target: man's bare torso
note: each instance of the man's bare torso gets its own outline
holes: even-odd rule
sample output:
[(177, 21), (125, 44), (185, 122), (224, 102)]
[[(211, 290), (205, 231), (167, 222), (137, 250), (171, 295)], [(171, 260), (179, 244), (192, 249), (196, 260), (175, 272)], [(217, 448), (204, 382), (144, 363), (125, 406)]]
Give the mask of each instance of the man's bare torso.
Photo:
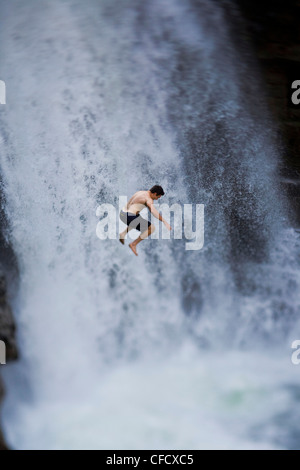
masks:
[(141, 211), (147, 207), (147, 203), (152, 201), (151, 200), (151, 199), (148, 191), (139, 191), (133, 195), (127, 204), (123, 209), (124, 212), (129, 212), (138, 215)]

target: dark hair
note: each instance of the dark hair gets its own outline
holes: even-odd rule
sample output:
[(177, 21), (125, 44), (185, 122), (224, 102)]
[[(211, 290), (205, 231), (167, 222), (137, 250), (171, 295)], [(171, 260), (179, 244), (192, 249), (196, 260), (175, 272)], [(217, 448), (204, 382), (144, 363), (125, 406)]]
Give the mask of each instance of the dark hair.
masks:
[(164, 191), (162, 187), (158, 185), (153, 186), (150, 190), (150, 192), (153, 194), (157, 194), (159, 197), (159, 195), (164, 196)]

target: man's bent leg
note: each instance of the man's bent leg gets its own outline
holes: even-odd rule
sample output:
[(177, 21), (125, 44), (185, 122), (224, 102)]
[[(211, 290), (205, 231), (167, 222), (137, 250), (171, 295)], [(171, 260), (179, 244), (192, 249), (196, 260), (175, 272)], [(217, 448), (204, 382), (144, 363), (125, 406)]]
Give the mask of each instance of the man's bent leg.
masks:
[(121, 233), (120, 234), (119, 238), (120, 242), (124, 245), (125, 244), (125, 240), (126, 236), (129, 232), (130, 231), (135, 228), (131, 226), (129, 226)]
[(137, 252), (136, 247), (139, 243), (150, 236), (155, 230), (156, 229), (154, 225), (152, 224), (151, 224), (148, 229), (141, 234), (135, 241), (130, 244), (129, 245), (129, 246), (136, 256), (138, 256)]

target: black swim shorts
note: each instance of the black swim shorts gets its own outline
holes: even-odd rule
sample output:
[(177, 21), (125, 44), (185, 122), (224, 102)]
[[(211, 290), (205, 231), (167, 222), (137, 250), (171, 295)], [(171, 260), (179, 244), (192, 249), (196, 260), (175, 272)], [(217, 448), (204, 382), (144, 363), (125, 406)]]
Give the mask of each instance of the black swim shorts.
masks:
[(140, 215), (138, 215), (128, 212), (124, 212), (123, 209), (120, 213), (120, 218), (122, 222), (131, 227), (141, 232), (142, 233), (146, 231), (151, 226), (151, 222), (145, 219)]

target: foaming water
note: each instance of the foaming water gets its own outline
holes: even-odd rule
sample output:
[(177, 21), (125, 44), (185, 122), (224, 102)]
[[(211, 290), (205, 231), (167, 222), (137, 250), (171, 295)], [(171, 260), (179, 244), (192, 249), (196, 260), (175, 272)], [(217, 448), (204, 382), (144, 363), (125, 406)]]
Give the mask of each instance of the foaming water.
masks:
[[(250, 376), (245, 375), (240, 351), (219, 355), (185, 346), (191, 341), (200, 346), (220, 347), (263, 344), (273, 339), (282, 342), (291, 332), (299, 307), (297, 261), (295, 254), (298, 242), (297, 233), (282, 230), (283, 212), (276, 187), (277, 154), (271, 142), (268, 121), (259, 120), (254, 109), (245, 105), (238, 77), (242, 78), (222, 7), (205, 0), (194, 6), (194, 2), (128, 1), (122, 2), (107, 1), (22, 1), (0, 2), (4, 23), (0, 33), (1, 69), (5, 71), (10, 99), (1, 114), (1, 163), (12, 242), (20, 264), (20, 289), (14, 307), (17, 318), (22, 360), (5, 370), (8, 393), (3, 420), (9, 441), (14, 448), (46, 448), (219, 447), (234, 448), (291, 445), (292, 438), (276, 440), (272, 434), (272, 406), (283, 395), (280, 374), (286, 365), (287, 382), (294, 383), (294, 368), (290, 368), (288, 347), (279, 361), (261, 350), (261, 367), (256, 377), (254, 371), (259, 355), (249, 353)], [(164, 187), (169, 202), (206, 204), (206, 246), (202, 252), (185, 252), (185, 241), (147, 241), (140, 245), (138, 259), (114, 240), (100, 241), (96, 236), (96, 207), (103, 202), (118, 205), (118, 198), (158, 183)], [(261, 404), (269, 403), (265, 415), (270, 427), (262, 435), (252, 429), (260, 425)], [(231, 413), (236, 419), (228, 433)], [(208, 441), (207, 428), (215, 438)], [(245, 377), (236, 389), (238, 376)], [(231, 406), (235, 398), (243, 405)], [(240, 420), (245, 420), (241, 436)]]
[(24, 401), (17, 409), (13, 425), (6, 426), (8, 438), (21, 449), (48, 449), (57, 450), (74, 449), (225, 449), (248, 450), (299, 448), (299, 394), (298, 369), (289, 362), (288, 348), (279, 351), (269, 350), (253, 352), (227, 352), (220, 350), (213, 353), (200, 352), (190, 345), (186, 345), (178, 353), (158, 361), (148, 360), (116, 367), (98, 377), (89, 378), (87, 383), (85, 373), (81, 390), (77, 387), (76, 392), (64, 394), (64, 383), (55, 400), (49, 400), (45, 395), (33, 403)]

